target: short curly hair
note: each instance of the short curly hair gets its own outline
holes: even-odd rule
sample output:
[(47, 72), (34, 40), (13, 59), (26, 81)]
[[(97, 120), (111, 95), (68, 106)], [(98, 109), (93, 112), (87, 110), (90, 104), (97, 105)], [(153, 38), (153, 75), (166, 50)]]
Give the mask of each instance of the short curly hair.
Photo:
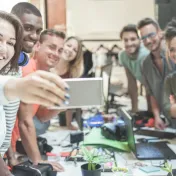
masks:
[(23, 14), (27, 13), (28, 14), (34, 14), (36, 16), (40, 17), (42, 16), (40, 12), (33, 4), (26, 2), (22, 2), (18, 3), (14, 6), (13, 7), (11, 11), (11, 13), (12, 13), (18, 17), (20, 18), (24, 15)]
[(65, 39), (65, 33), (61, 31), (58, 31), (54, 29), (46, 29), (41, 32), (39, 42), (41, 43), (47, 38), (45, 37), (49, 35), (50, 36), (55, 36), (60, 38)]
[(151, 18), (145, 18), (141, 20), (140, 20), (137, 25), (138, 30), (139, 30), (145, 26), (151, 24), (154, 26), (155, 26), (155, 27), (158, 31), (160, 28), (160, 27), (157, 21), (156, 21)]
[(124, 26), (121, 31), (120, 34), (120, 38), (122, 39), (124, 31), (125, 32), (132, 32), (136, 33), (136, 34), (139, 39), (138, 31), (137, 30), (137, 26), (134, 24), (129, 24), (125, 26)]

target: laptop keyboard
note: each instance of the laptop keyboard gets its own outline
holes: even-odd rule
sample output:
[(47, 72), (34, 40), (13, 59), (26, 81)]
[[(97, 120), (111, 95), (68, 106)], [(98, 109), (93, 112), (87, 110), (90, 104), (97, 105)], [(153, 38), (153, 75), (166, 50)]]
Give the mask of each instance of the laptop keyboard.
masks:
[(137, 156), (140, 160), (140, 158), (149, 159), (174, 159), (176, 158), (176, 154), (167, 146), (166, 142), (157, 142), (155, 143), (140, 143), (136, 144), (137, 154)]
[(138, 157), (141, 158), (139, 157), (150, 158), (154, 158), (152, 157), (157, 158), (163, 158), (164, 156), (156, 146), (150, 145), (150, 143), (138, 143), (140, 144), (136, 144), (137, 152)]

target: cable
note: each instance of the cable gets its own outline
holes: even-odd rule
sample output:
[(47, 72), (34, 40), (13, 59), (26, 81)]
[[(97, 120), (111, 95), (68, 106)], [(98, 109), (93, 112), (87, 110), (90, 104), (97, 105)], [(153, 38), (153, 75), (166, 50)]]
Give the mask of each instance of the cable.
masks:
[(69, 137), (70, 133), (68, 134), (60, 141), (58, 145), (61, 146), (62, 142), (64, 141)]

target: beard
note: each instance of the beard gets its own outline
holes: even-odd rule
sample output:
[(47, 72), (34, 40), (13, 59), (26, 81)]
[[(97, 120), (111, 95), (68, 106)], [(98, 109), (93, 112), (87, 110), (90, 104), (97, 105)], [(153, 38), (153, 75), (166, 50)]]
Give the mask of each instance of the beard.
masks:
[(127, 47), (129, 48), (133, 48), (133, 51), (128, 51), (130, 50), (126, 49), (127, 54), (131, 56), (136, 55), (138, 53), (140, 46), (141, 45), (138, 46), (134, 45), (132, 46)]
[[(155, 52), (159, 50), (161, 45), (161, 39), (156, 46), (155, 48), (150, 50), (151, 52)], [(147, 46), (147, 48), (148, 48), (148, 47)]]

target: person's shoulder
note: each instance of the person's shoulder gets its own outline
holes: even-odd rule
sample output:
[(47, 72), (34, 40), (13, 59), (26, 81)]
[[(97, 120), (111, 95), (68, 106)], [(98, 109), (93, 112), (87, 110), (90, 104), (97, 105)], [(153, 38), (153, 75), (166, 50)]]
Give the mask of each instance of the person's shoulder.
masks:
[(122, 58), (126, 56), (126, 52), (127, 51), (123, 50), (119, 52), (119, 58)]
[(18, 78), (22, 77), (22, 70), (20, 65), (17, 71), (12, 70), (14, 71), (9, 71), (7, 74), (7, 75), (12, 76)]
[(140, 46), (140, 50), (139, 51), (141, 56), (147, 57), (150, 53), (150, 52), (142, 43)]
[(166, 76), (164, 83), (165, 81), (165, 85), (171, 86), (169, 85), (176, 85), (172, 83), (176, 82), (176, 72), (174, 72), (169, 74)]
[(151, 58), (150, 52), (148, 53), (146, 53), (144, 57), (143, 63), (150, 62)]
[(23, 67), (22, 68), (22, 73), (23, 77), (29, 74), (34, 72), (36, 68), (36, 65), (34, 59), (30, 59), (27, 65)]
[(119, 59), (124, 60), (125, 58), (126, 60), (128, 56), (125, 50), (123, 50), (119, 52)]
[(121, 50), (123, 51), (120, 51), (118, 55), (120, 64), (123, 65), (125, 64), (125, 61), (127, 57), (126, 51), (125, 50)]
[(144, 71), (146, 68), (148, 71), (148, 66), (149, 68), (151, 57), (149, 52), (148, 56), (147, 54), (143, 60), (142, 59), (141, 65), (141, 69)]

